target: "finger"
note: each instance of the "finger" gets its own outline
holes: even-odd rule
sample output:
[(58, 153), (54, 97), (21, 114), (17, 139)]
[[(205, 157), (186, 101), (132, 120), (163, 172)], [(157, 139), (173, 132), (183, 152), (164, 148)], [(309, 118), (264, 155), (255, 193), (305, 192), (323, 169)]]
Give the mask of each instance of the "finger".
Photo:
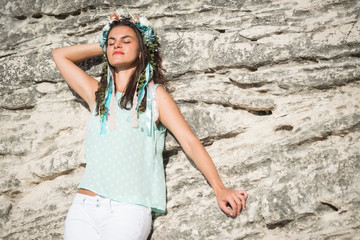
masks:
[(244, 189), (244, 194), (246, 200), (248, 197), (248, 195), (246, 191)]
[(227, 208), (227, 203), (225, 202), (221, 202), (219, 205), (220, 207), (226, 214), (231, 215), (232, 215), (232, 214), (231, 210)]
[(238, 210), (238, 207), (234, 200), (233, 200), (231, 197), (228, 201), (232, 209), (232, 216), (235, 216)]
[(248, 195), (246, 191), (244, 190), (238, 190), (237, 192), (245, 196), (245, 199), (247, 199)]
[(240, 214), (242, 207), (241, 208), (242, 204), (242, 201), (240, 197), (236, 194), (235, 193), (234, 200), (237, 205), (237, 215), (241, 215)]
[(243, 210), (246, 210), (246, 196), (242, 194), (241, 195), (238, 191), (237, 194), (241, 201), (241, 205)]

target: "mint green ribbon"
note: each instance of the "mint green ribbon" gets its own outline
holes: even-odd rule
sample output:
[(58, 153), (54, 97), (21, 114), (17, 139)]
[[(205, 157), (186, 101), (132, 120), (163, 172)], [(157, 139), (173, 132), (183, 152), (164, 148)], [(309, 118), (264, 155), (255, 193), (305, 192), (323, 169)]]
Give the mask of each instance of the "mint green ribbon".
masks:
[(113, 91), (112, 85), (112, 77), (109, 66), (108, 65), (107, 74), (107, 80), (109, 88), (107, 92), (107, 95), (105, 101), (105, 112), (102, 116), (101, 127), (100, 135), (102, 135), (106, 134), (106, 125), (107, 117), (109, 113), (109, 109), (111, 100), (111, 96)]

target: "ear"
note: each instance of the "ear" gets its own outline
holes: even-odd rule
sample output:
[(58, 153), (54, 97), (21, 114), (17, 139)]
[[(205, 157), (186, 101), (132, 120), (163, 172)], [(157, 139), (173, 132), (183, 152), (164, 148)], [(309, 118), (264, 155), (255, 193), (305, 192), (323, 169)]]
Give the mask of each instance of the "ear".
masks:
[(142, 55), (140, 49), (139, 51), (139, 58), (140, 60)]

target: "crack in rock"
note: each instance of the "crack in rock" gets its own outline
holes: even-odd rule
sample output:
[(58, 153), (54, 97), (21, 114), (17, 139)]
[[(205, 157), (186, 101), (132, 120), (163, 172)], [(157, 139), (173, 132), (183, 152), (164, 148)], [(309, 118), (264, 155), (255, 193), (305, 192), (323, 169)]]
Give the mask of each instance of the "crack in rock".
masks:
[(315, 136), (301, 140), (301, 141), (293, 143), (294, 144), (289, 145), (289, 147), (299, 146), (305, 144), (313, 143), (319, 141), (323, 141), (327, 139), (331, 136), (338, 136), (343, 137), (352, 132), (354, 132), (360, 130), (360, 122), (357, 122), (357, 123), (353, 125), (348, 127), (349, 128), (341, 129), (340, 131), (334, 130), (324, 132), (319, 136)]
[(288, 131), (292, 131), (294, 127), (291, 125), (278, 125), (280, 126), (276, 126), (274, 130), (275, 132), (277, 131), (281, 131), (283, 130)]
[(74, 167), (73, 169), (69, 169), (52, 175), (45, 176), (43, 177), (36, 174), (34, 174), (36, 177), (40, 179), (40, 181), (32, 182), (32, 183), (37, 185), (41, 183), (42, 182), (52, 180), (58, 177), (71, 174), (75, 169)]
[(356, 77), (354, 78), (342, 79), (342, 80), (338, 82), (334, 82), (333, 84), (329, 85), (322, 85), (309, 87), (309, 89), (324, 90), (333, 89), (338, 87), (345, 86), (352, 83), (358, 82), (360, 79), (360, 77)]
[(181, 104), (184, 103), (194, 104), (203, 103), (211, 105), (211, 104), (218, 105), (225, 107), (230, 107), (235, 110), (244, 110), (252, 114), (259, 116), (264, 116), (271, 115), (272, 113), (273, 108), (253, 108), (245, 106), (238, 104), (225, 103), (221, 102), (213, 101), (206, 101), (188, 100), (177, 100), (176, 102)]
[(293, 220), (282, 220), (284, 221), (280, 221), (275, 223), (270, 224), (266, 224), (266, 226), (267, 228), (272, 230), (276, 228), (282, 228), (284, 227), (291, 222), (295, 221)]
[(339, 208), (330, 203), (326, 202), (320, 202), (322, 205), (326, 206), (332, 210), (337, 212), (339, 209)]
[[(93, 10), (97, 8), (97, 7), (93, 5), (89, 5), (89, 6), (84, 7), (76, 10), (62, 13), (56, 14), (48, 13), (40, 11), (40, 12), (33, 13), (31, 16), (32, 18), (39, 19), (43, 17), (44, 15), (47, 16), (55, 17), (56, 19), (63, 20), (70, 16), (77, 16), (81, 14), (82, 12), (86, 12), (89, 10)], [(19, 20), (26, 20), (29, 16), (22, 14), (22, 15), (15, 16), (13, 17)]]
[(230, 78), (229, 77), (230, 82), (234, 85), (242, 89), (254, 88), (258, 88), (263, 86), (267, 84), (269, 84), (272, 82), (261, 82), (245, 83), (241, 83), (234, 80)]
[(229, 132), (227, 133), (214, 136), (210, 136), (205, 138), (200, 139), (204, 146), (209, 146), (213, 144), (214, 142), (222, 139), (226, 139), (235, 137), (241, 133), (245, 132), (243, 131), (239, 131), (237, 132)]
[[(199, 139), (201, 143), (205, 146), (211, 146), (214, 142), (219, 140), (231, 138), (235, 137), (240, 134), (244, 132), (245, 131), (238, 131), (236, 132), (229, 132), (222, 134), (211, 136)], [(182, 147), (180, 146), (173, 146), (175, 147), (171, 147), (171, 149), (165, 149), (163, 154), (164, 158), (169, 158), (173, 156), (178, 154), (179, 151), (182, 151)], [(176, 139), (175, 136), (174, 139)]]

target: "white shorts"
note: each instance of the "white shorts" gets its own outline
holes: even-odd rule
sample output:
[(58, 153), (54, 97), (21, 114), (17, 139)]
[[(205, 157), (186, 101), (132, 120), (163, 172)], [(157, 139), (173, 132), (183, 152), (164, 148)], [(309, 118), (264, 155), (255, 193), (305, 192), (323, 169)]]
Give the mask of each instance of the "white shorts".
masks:
[(142, 240), (147, 238), (151, 230), (152, 217), (150, 208), (134, 204), (122, 203), (98, 196), (90, 196), (78, 193), (77, 193), (68, 212), (65, 223), (65, 232), (64, 236), (65, 240), (113, 240), (118, 239), (125, 240)]

